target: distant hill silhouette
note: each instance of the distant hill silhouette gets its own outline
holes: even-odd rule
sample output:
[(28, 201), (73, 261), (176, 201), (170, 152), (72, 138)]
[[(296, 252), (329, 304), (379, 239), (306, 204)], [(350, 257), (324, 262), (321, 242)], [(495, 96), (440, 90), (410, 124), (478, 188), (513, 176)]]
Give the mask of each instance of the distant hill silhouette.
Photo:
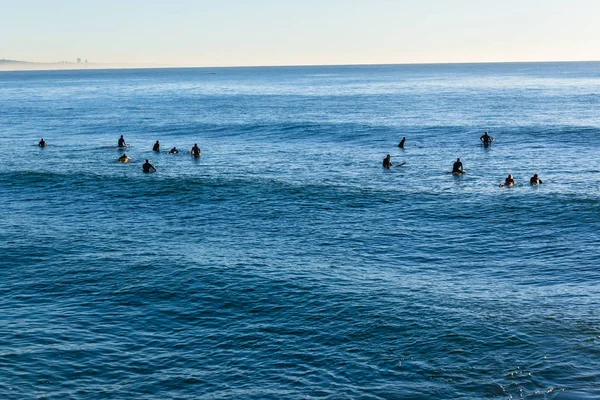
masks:
[(0, 71), (36, 70), (68, 70), (91, 69), (118, 69), (141, 68), (162, 68), (173, 67), (168, 65), (152, 64), (116, 63), (90, 62), (86, 59), (79, 62), (71, 61), (44, 62), (12, 60), (6, 59), (0, 59)]
[(57, 69), (67, 69), (80, 68), (85, 64), (80, 64), (73, 62), (64, 61), (54, 62), (37, 62), (14, 60), (4, 59), (0, 59), (0, 70), (34, 70)]
[(0, 59), (0, 63), (4, 63), (5, 64), (9, 63), (22, 64), (41, 64), (39, 65), (46, 64), (75, 64), (75, 62), (64, 61), (52, 62), (38, 62), (24, 61), (16, 60)]
[(30, 63), (30, 62), (14, 60), (0, 59), (0, 63), (17, 63), (21, 64), (26, 63)]

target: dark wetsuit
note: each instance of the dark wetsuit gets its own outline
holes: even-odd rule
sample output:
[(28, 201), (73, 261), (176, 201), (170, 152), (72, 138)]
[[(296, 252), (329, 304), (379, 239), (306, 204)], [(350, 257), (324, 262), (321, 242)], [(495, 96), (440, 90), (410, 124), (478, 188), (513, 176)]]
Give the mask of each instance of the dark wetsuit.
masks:
[(45, 147), (47, 146), (46, 142), (42, 140), (42, 141), (39, 142), (39, 147)]
[(462, 162), (458, 161), (453, 164), (453, 168), (452, 173), (459, 173), (463, 172), (463, 167)]
[(201, 152), (200, 148), (198, 146), (194, 146), (191, 150), (192, 155), (195, 156), (200, 156)]
[(542, 180), (537, 177), (534, 177), (530, 178), (530, 183), (531, 185), (535, 185), (542, 184)]
[(487, 134), (485, 134), (481, 136), (480, 139), (483, 143), (485, 145), (489, 145), (493, 140), (493, 138)]
[(400, 142), (398, 146), (400, 148), (404, 148), (405, 146), (405, 144), (406, 138), (403, 138)]
[(118, 143), (118, 147), (126, 147), (126, 143), (124, 139), (125, 138), (119, 138)]
[(153, 147), (153, 151), (158, 152), (160, 152), (160, 145), (157, 141), (157, 143), (155, 143)]
[(383, 164), (382, 164), (384, 168), (388, 168), (388, 169), (392, 167), (392, 164), (391, 159), (386, 157), (383, 161)]
[(143, 172), (148, 173), (153, 171), (155, 172), (156, 170), (154, 166), (150, 163), (144, 163), (142, 167), (143, 168)]
[(175, 148), (174, 148), (170, 150), (169, 153), (170, 154), (177, 154), (180, 152)]

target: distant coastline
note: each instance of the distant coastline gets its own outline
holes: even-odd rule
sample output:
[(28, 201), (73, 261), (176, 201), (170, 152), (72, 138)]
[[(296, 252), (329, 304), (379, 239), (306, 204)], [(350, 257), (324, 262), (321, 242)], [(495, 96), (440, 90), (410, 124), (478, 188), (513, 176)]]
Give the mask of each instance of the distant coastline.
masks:
[(444, 62), (432, 63), (419, 62), (409, 63), (382, 63), (366, 64), (362, 63), (348, 64), (309, 64), (287, 65), (181, 65), (155, 64), (114, 63), (82, 62), (65, 61), (51, 62), (43, 62), (0, 59), (0, 72), (7, 71), (34, 71), (57, 70), (92, 70), (115, 69), (175, 69), (179, 68), (184, 69), (207, 68), (283, 68), (306, 67), (347, 67), (374, 66), (400, 66), (404, 65), (408, 66), (429, 65), (464, 65), (507, 64), (541, 64), (600, 63), (600, 60), (560, 60), (552, 61), (548, 60), (544, 61), (482, 61), (442, 63)]
[(0, 59), (0, 71), (23, 70), (40, 70), (63, 69), (79, 69), (88, 68), (92, 65), (88, 63), (81, 63), (64, 61), (54, 62), (35, 62), (16, 60)]

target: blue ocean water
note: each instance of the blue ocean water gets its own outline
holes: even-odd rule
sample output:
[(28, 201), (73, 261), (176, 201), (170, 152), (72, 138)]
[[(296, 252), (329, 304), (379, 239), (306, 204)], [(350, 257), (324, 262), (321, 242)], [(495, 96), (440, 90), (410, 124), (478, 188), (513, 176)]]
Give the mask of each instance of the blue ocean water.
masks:
[[(386, 399), (600, 399), (600, 63), (504, 64), (0, 72), (0, 398), (91, 399), (95, 398)], [(119, 135), (128, 141), (131, 164), (117, 164)], [(166, 151), (174, 146), (186, 151), (176, 156), (150, 151), (157, 139)], [(460, 177), (448, 173), (459, 156), (468, 172)], [(388, 152), (401, 167), (383, 170), (380, 163)], [(497, 187), (510, 172), (518, 182), (512, 189)], [(143, 175), (140, 166), (148, 158), (159, 172)], [(478, 138), (486, 130), (496, 141), (484, 149)], [(195, 142), (203, 149), (200, 160), (186, 154)], [(545, 183), (531, 188), (527, 179), (537, 172)], [(406, 135), (405, 150), (396, 145)], [(49, 147), (36, 146), (42, 136)]]

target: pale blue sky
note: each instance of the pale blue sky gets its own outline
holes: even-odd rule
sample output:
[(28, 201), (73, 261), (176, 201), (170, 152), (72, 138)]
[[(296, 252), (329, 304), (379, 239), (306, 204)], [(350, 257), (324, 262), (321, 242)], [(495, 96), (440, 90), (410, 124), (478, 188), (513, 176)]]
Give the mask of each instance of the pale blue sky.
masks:
[(163, 64), (196, 66), (391, 63), (581, 60), (600, 60), (600, 0), (345, 0), (294, 0), (286, 1), (264, 0), (245, 1), (235, 0), (0, 0), (0, 58), (34, 61), (76, 60), (77, 56), (98, 62)]

